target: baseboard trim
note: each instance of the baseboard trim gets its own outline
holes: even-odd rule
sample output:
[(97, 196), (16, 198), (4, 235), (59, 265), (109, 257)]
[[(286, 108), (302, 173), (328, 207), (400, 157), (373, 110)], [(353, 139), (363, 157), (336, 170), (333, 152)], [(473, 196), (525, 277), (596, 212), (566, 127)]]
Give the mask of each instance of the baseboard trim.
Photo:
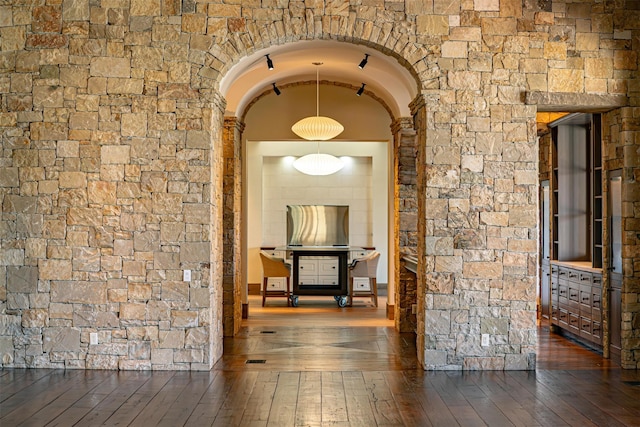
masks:
[(261, 293), (261, 287), (260, 283), (249, 283), (248, 286), (248, 294), (251, 295), (260, 295)]
[(249, 304), (247, 303), (243, 303), (242, 306), (242, 319), (247, 319), (249, 314)]

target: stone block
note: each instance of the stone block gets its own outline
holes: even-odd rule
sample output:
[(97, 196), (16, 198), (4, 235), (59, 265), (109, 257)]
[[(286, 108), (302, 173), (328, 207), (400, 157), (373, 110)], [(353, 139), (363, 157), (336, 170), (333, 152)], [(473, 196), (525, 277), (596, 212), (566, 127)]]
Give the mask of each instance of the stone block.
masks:
[(504, 357), (497, 356), (495, 357), (464, 357), (463, 364), (463, 370), (504, 370), (505, 364)]
[(171, 270), (180, 269), (180, 257), (178, 253), (156, 252), (154, 255), (154, 270)]
[(153, 194), (153, 212), (157, 214), (178, 214), (182, 213), (182, 207), (183, 209), (182, 200), (182, 194), (162, 193)]
[(211, 290), (208, 288), (190, 288), (189, 291), (190, 296), (189, 300), (191, 308), (207, 308), (211, 306)]
[(101, 256), (99, 248), (87, 247), (73, 247), (73, 260), (72, 265), (74, 271), (91, 271), (95, 272), (100, 271), (100, 264)]
[(143, 277), (146, 276), (146, 261), (131, 261), (123, 260), (122, 267), (122, 273), (123, 277), (135, 276), (139, 276)]
[(583, 92), (584, 75), (584, 71), (576, 69), (557, 69), (553, 68), (549, 70), (549, 92)]
[(80, 329), (76, 328), (67, 328), (51, 327), (43, 329), (43, 351), (47, 353), (55, 351), (58, 352), (80, 352)]
[(43, 328), (47, 326), (49, 322), (48, 311), (47, 309), (27, 309), (22, 311), (22, 327), (27, 328)]
[(208, 328), (200, 327), (194, 327), (186, 330), (185, 339), (185, 348), (202, 348), (208, 344), (209, 342)]
[(74, 141), (70, 140), (68, 141), (58, 141), (56, 145), (56, 156), (64, 158), (71, 157), (79, 157), (79, 141)]
[(63, 91), (63, 87), (59, 86), (35, 86), (33, 89), (33, 104), (35, 107), (46, 108), (58, 108), (63, 106), (64, 96)]
[(88, 20), (90, 16), (89, 9), (89, 0), (62, 0), (63, 10), (62, 16), (64, 21), (83, 21)]
[(102, 225), (102, 220), (103, 218), (101, 209), (95, 208), (69, 208), (67, 216), (67, 225), (81, 225), (97, 227)]
[(116, 182), (98, 181), (89, 181), (87, 187), (87, 192), (89, 203), (97, 204), (101, 204), (116, 205)]
[(417, 32), (421, 34), (440, 35), (447, 35), (449, 32), (449, 24), (448, 17), (443, 15), (418, 15), (416, 18), (416, 28)]
[(174, 361), (177, 363), (202, 363), (204, 354), (201, 349), (186, 349), (182, 350), (179, 350), (174, 353)]
[(536, 226), (537, 214), (534, 206), (528, 205), (523, 206), (511, 206), (509, 213), (509, 226), (522, 227), (530, 227), (532, 228)]
[(428, 349), (424, 351), (424, 357), (423, 364), (426, 369), (436, 369), (441, 368), (447, 365), (447, 352), (440, 350), (430, 350)]
[(453, 274), (448, 272), (442, 273), (427, 273), (425, 277), (425, 285), (426, 291), (431, 293), (438, 294), (453, 294), (455, 284)]
[(427, 310), (425, 314), (425, 328), (429, 333), (435, 335), (448, 335), (451, 331), (451, 312), (448, 310)]
[(437, 256), (435, 259), (435, 271), (445, 273), (461, 273), (463, 270), (463, 266), (462, 257), (458, 256)]
[(469, 71), (449, 71), (447, 74), (447, 83), (449, 87), (453, 89), (468, 90), (480, 90), (481, 82), (481, 73), (477, 72)]
[(98, 112), (77, 112), (70, 115), (69, 125), (70, 129), (91, 130), (98, 130)]
[(483, 35), (497, 35), (506, 36), (513, 35), (517, 34), (517, 20), (512, 17), (504, 17), (500, 18), (481, 18), (481, 26)]
[(600, 46), (600, 35), (597, 33), (576, 33), (576, 51), (597, 51)]
[(193, 311), (175, 310), (171, 310), (171, 328), (192, 328), (198, 326), (198, 313)]
[(180, 261), (183, 263), (193, 262), (200, 263), (209, 263), (211, 255), (211, 251), (209, 242), (185, 242), (180, 244)]
[(38, 261), (39, 277), (40, 280), (71, 280), (72, 276), (72, 264), (70, 260), (43, 259)]
[(144, 79), (124, 78), (108, 78), (107, 81), (107, 90), (106, 88), (108, 94), (126, 94), (133, 95), (137, 94), (139, 95), (143, 93), (144, 85)]
[(159, 330), (159, 337), (158, 348), (173, 349), (183, 349), (185, 342), (185, 334), (184, 330)]
[(173, 364), (173, 349), (157, 348), (151, 348), (151, 361), (152, 365), (168, 365)]
[(585, 69), (584, 74), (586, 78), (608, 79), (613, 77), (613, 62), (612, 58), (585, 58)]
[(151, 252), (157, 252), (160, 248), (159, 231), (152, 230), (151, 231), (134, 232), (134, 250), (138, 251)]
[(60, 172), (59, 177), (59, 184), (60, 188), (84, 188), (87, 186), (87, 182), (86, 173), (82, 172)]
[(120, 303), (120, 319), (125, 320), (139, 320), (141, 321), (146, 319), (146, 304), (142, 303)]
[(475, 278), (494, 279), (498, 279), (502, 278), (503, 270), (503, 266), (501, 262), (465, 262), (463, 266), (463, 273), (465, 278)]
[(160, 16), (162, 11), (161, 6), (161, 0), (132, 0), (131, 5), (130, 12), (131, 16)]
[(130, 147), (126, 145), (103, 145), (101, 148), (101, 164), (130, 164)]
[(18, 175), (19, 168), (15, 167), (7, 167), (3, 169), (0, 175), (0, 187), (19, 187), (19, 173)]
[(8, 266), (6, 270), (7, 278), (6, 286), (7, 292), (14, 293), (37, 293), (38, 267), (22, 266)]
[(65, 281), (51, 281), (51, 302), (87, 304), (106, 304), (107, 300), (106, 295), (106, 283), (102, 282)]
[(101, 354), (88, 354), (86, 360), (86, 369), (90, 369), (117, 370), (119, 366), (118, 361), (119, 361), (119, 357), (115, 355)]
[(166, 281), (162, 283), (161, 290), (161, 295), (162, 301), (178, 301), (185, 302), (189, 301), (189, 287), (187, 282), (172, 282)]
[(129, 58), (107, 57), (98, 57), (92, 59), (90, 67), (90, 75), (93, 77), (104, 77), (127, 78), (131, 78), (131, 66)]
[(128, 298), (133, 301), (142, 300), (147, 300), (151, 299), (152, 295), (152, 288), (150, 284), (144, 283), (130, 283), (128, 286)]

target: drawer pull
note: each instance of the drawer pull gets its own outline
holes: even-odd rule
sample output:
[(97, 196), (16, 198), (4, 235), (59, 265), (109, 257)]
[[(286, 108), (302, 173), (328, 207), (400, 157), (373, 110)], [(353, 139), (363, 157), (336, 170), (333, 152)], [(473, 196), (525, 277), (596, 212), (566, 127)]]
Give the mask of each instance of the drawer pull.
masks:
[(580, 280), (583, 281), (589, 281), (589, 277), (585, 276), (582, 276)]
[(570, 278), (574, 278), (577, 277), (577, 274), (573, 273), (570, 272), (569, 275)]
[(577, 323), (578, 321), (577, 319), (573, 318), (571, 318), (570, 321), (571, 324), (573, 325)]
[(589, 297), (584, 297), (583, 296), (582, 301), (589, 301)]

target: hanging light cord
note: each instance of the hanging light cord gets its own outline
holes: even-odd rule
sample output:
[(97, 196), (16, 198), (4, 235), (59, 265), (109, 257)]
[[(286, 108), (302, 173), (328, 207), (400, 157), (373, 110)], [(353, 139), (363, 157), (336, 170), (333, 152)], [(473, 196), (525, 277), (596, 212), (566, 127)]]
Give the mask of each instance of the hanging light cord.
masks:
[(317, 64), (317, 92), (316, 96), (317, 100), (317, 116), (319, 116), (319, 68), (320, 64)]

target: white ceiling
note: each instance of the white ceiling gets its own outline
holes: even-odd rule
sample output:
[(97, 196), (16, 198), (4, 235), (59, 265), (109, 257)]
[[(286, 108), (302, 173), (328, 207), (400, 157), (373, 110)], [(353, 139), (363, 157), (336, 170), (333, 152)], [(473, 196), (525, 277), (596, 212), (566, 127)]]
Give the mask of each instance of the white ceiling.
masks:
[[(396, 59), (364, 46), (343, 42), (323, 40), (297, 42), (268, 48), (243, 58), (231, 68), (221, 81), (220, 89), (227, 101), (227, 114), (240, 117), (253, 99), (266, 90), (271, 89), (274, 82), (280, 87), (297, 82), (315, 81), (317, 67), (313, 62), (323, 62), (319, 69), (320, 79), (359, 87), (365, 82), (365, 89), (384, 101), (396, 117), (410, 117), (409, 103), (415, 98), (417, 91), (416, 81), (406, 68), (399, 64)], [(367, 65), (361, 70), (358, 65), (366, 53), (370, 55)], [(274, 64), (274, 70), (268, 70), (265, 54), (270, 56)]]

